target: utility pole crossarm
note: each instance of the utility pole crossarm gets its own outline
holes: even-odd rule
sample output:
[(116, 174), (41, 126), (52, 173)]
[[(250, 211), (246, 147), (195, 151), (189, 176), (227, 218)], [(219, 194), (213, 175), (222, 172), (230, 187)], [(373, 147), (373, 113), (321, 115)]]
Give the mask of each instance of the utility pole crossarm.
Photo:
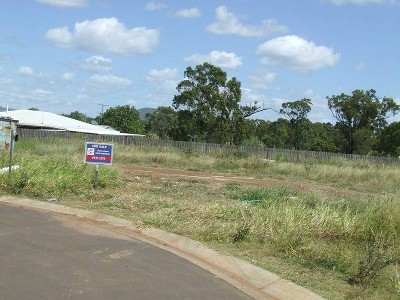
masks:
[(100, 105), (102, 107), (101, 114), (102, 116), (104, 112), (104, 107), (110, 106), (106, 104), (97, 104)]

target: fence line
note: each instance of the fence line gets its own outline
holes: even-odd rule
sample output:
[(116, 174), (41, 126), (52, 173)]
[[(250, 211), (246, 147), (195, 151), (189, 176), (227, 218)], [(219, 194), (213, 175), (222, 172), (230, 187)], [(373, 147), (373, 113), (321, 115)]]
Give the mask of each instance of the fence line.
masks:
[(222, 156), (232, 154), (239, 155), (246, 154), (270, 160), (277, 160), (291, 162), (313, 161), (334, 159), (340, 158), (350, 160), (358, 160), (389, 164), (393, 163), (400, 164), (400, 159), (393, 157), (385, 157), (349, 154), (313, 151), (284, 149), (270, 148), (258, 146), (230, 145), (225, 145), (209, 143), (184, 141), (157, 140), (140, 137), (128, 136), (111, 136), (61, 131), (48, 131), (32, 129), (26, 129), (22, 128), (18, 131), (21, 139), (36, 139), (40, 140), (63, 139), (66, 141), (73, 139), (81, 139), (82, 141), (101, 142), (111, 142), (126, 145), (132, 145), (140, 147), (176, 148), (186, 151), (197, 151), (203, 153), (218, 154)]

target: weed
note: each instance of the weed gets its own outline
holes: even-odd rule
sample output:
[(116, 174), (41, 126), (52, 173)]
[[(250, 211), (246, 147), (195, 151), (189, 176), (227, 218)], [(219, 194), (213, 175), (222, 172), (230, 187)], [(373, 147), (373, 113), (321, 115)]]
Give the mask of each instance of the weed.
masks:
[(388, 256), (387, 249), (387, 245), (382, 245), (377, 243), (373, 243), (368, 248), (368, 253), (366, 258), (360, 260), (357, 272), (356, 272), (348, 279), (348, 283), (352, 285), (359, 284), (364, 284), (373, 281), (381, 270), (391, 264), (400, 263), (400, 257), (396, 258)]
[(240, 190), (241, 186), (239, 184), (235, 183), (227, 183), (225, 186), (226, 190), (230, 192), (235, 192), (239, 190)]
[(250, 155), (245, 152), (244, 152), (237, 150), (233, 152), (233, 157), (235, 158), (242, 159), (246, 159), (250, 157)]
[[(10, 176), (3, 174), (4, 181), (4, 184), (6, 188), (10, 193), (15, 194), (21, 194), (26, 186), (28, 185), (29, 177), (25, 172), (15, 172)], [(4, 178), (6, 175), (8, 177)]]
[(252, 204), (264, 206), (268, 206), (278, 202), (287, 201), (290, 197), (294, 197), (295, 193), (288, 189), (284, 188), (275, 188), (277, 187), (269, 188), (243, 188), (238, 186), (232, 185), (226, 185), (226, 189), (227, 189), (229, 193), (229, 197), (234, 200), (239, 200), (243, 204)]
[(235, 243), (243, 241), (249, 234), (250, 230), (251, 229), (245, 226), (241, 226), (237, 228), (235, 232), (232, 236), (232, 241)]
[(285, 159), (284, 153), (283, 152), (279, 152), (277, 153), (275, 158), (276, 162), (283, 162)]
[(393, 285), (394, 283), (394, 287), (398, 293), (399, 295), (400, 293), (400, 268), (399, 264), (396, 264), (395, 267), (395, 273), (392, 279)]

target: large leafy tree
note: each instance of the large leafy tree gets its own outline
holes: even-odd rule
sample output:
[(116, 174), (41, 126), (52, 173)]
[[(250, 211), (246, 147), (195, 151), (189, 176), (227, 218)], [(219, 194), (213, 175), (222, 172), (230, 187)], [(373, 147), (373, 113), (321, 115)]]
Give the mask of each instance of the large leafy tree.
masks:
[(400, 156), (400, 122), (393, 122), (380, 131), (377, 139), (378, 141), (376, 147), (376, 149), (380, 155), (381, 154), (395, 156)]
[[(194, 68), (188, 67), (184, 73), (184, 80), (179, 83), (177, 87), (179, 94), (174, 97), (173, 102), (173, 107), (184, 112), (180, 114), (180, 126), (187, 126), (190, 130), (191, 139), (222, 143), (240, 144), (244, 138), (245, 132), (245, 119), (250, 116), (264, 109), (260, 107), (256, 104), (247, 106), (240, 106), (241, 96), (241, 83), (235, 78), (228, 80), (226, 73), (220, 68), (208, 63), (205, 63)], [(180, 139), (187, 139), (189, 138), (181, 135)], [(186, 121), (181, 117), (187, 117)], [(180, 131), (184, 133), (185, 129)]]
[(137, 134), (144, 133), (144, 126), (143, 122), (139, 119), (139, 113), (134, 106), (125, 105), (123, 106), (118, 106), (109, 108), (101, 115), (97, 119), (98, 123), (104, 125), (108, 125), (122, 132), (127, 133), (135, 133)]
[(316, 122), (317, 123), (312, 123), (311, 128), (312, 142), (308, 150), (316, 151), (327, 152), (339, 152), (340, 150), (336, 144), (339, 144), (340, 134), (334, 126), (330, 123), (326, 123)]
[(174, 129), (173, 135), (173, 139), (175, 140), (186, 141), (195, 141), (200, 140), (197, 125), (195, 122), (189, 120), (194, 120), (194, 115), (191, 111), (187, 110), (178, 110), (177, 113), (177, 127), (175, 131)]
[(259, 129), (258, 135), (263, 144), (268, 147), (275, 148), (287, 149), (292, 147), (293, 131), (290, 122), (286, 119), (280, 118), (277, 120), (272, 122), (262, 123), (262, 127), (260, 131)]
[(245, 138), (242, 143), (243, 145), (254, 146), (261, 146), (262, 144), (261, 140), (258, 138), (257, 133), (257, 128), (262, 120), (256, 119), (246, 119), (245, 122), (245, 128), (244, 133)]
[(303, 99), (291, 102), (286, 102), (282, 104), (282, 108), (280, 109), (280, 113), (287, 117), (289, 121), (292, 128), (293, 136), (293, 146), (297, 149), (306, 149), (310, 140), (309, 135), (310, 131), (311, 123), (307, 117), (308, 114), (311, 110), (311, 106), (312, 104), (310, 99), (304, 98)]
[[(359, 143), (365, 142), (365, 133), (369, 130), (370, 134), (374, 134), (378, 131), (386, 126), (387, 122), (387, 118), (397, 113), (400, 108), (392, 98), (385, 97), (380, 100), (376, 95), (376, 91), (371, 89), (367, 91), (359, 90), (354, 90), (351, 95), (343, 94), (327, 97), (328, 102), (328, 106), (334, 116), (338, 121), (337, 126), (342, 133), (346, 142), (345, 149), (346, 153), (354, 153), (357, 148), (364, 149)], [(357, 137), (363, 135), (362, 139)]]
[(176, 111), (170, 107), (159, 106), (154, 112), (146, 114), (146, 125), (145, 123), (146, 131), (155, 134), (161, 139), (168, 139), (173, 138), (178, 125), (178, 115)]

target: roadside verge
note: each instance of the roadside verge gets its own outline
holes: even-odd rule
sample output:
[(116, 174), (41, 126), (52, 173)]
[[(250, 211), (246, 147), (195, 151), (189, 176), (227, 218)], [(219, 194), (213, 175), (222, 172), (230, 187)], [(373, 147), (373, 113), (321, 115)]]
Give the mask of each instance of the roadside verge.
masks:
[(42, 211), (55, 215), (60, 215), (78, 218), (83, 222), (95, 223), (96, 226), (143, 241), (173, 253), (212, 273), (249, 295), (256, 299), (277, 299), (281, 300), (298, 299), (315, 300), (323, 298), (310, 291), (291, 282), (283, 279), (272, 273), (231, 256), (222, 255), (198, 242), (163, 230), (152, 228), (141, 228), (129, 221), (95, 212), (78, 209), (56, 204), (27, 199), (11, 197), (0, 197), (0, 203), (17, 206)]

